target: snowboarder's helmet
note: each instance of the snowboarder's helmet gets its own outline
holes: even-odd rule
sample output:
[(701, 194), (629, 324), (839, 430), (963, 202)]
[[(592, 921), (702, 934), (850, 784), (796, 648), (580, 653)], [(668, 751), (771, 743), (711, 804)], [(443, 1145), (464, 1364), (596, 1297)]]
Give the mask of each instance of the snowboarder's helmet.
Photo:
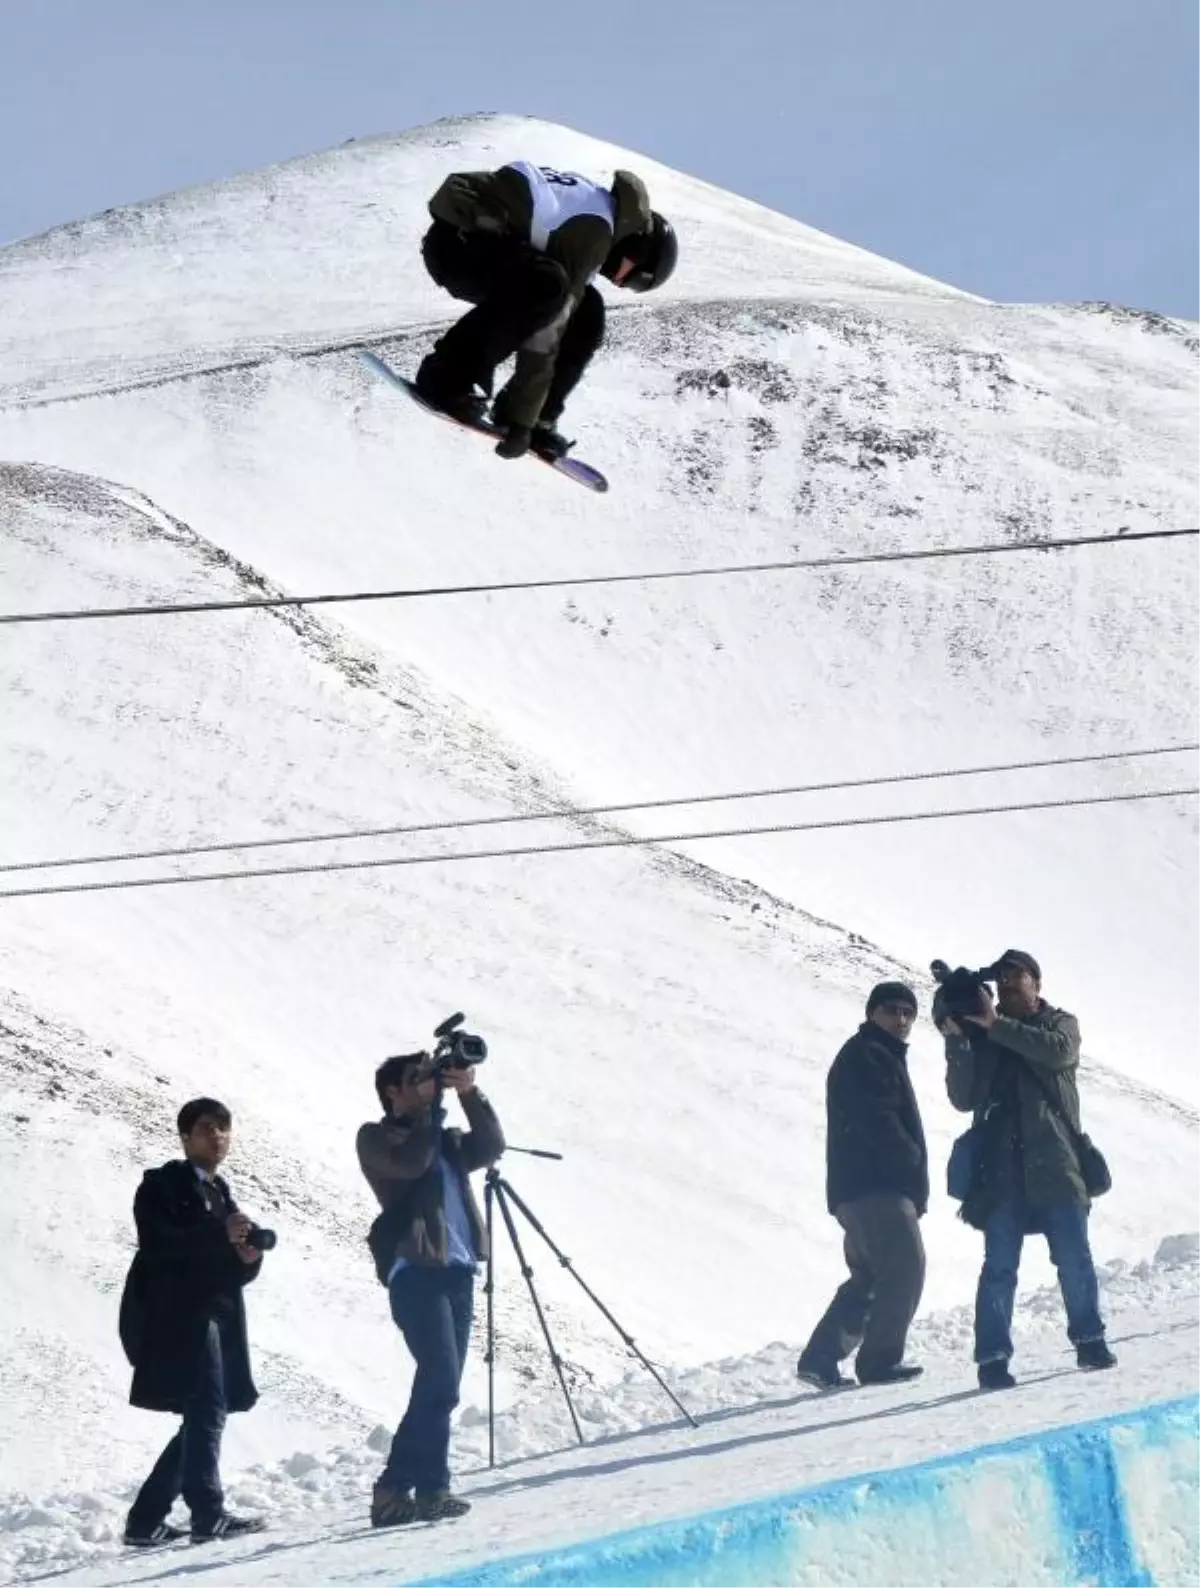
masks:
[(648, 230), (626, 238), (613, 245), (602, 269), (602, 274), (624, 289), (640, 293), (647, 292), (663, 284), (674, 272), (678, 256), (678, 241), (670, 222), (658, 212), (652, 212), (651, 226)]

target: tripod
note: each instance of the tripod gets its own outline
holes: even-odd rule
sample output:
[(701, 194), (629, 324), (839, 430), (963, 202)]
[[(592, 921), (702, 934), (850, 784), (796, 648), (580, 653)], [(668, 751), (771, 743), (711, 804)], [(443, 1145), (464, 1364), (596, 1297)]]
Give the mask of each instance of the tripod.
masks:
[[(570, 1258), (562, 1252), (524, 1201), (493, 1165), (485, 1175), (485, 1215), (488, 1244), (485, 1291), (487, 1302), (488, 1430), (489, 1467), (495, 1467), (494, 1424), (494, 1373), (495, 1351), (494, 1307), (495, 1246), (493, 1236), (493, 1209), (498, 1205), (532, 1301), (551, 1362), (556, 1372), (578, 1441), (581, 1445), (586, 1443), (566, 1378), (562, 1361), (555, 1347), (512, 1214), (514, 1206), (552, 1250), (562, 1267), (566, 1268), (618, 1334), (626, 1346), (638, 1359), (693, 1428), (699, 1425), (638, 1347), (634, 1340), (577, 1272)], [(506, 1152), (522, 1152), (532, 1156), (561, 1160), (561, 1154), (508, 1146)]]

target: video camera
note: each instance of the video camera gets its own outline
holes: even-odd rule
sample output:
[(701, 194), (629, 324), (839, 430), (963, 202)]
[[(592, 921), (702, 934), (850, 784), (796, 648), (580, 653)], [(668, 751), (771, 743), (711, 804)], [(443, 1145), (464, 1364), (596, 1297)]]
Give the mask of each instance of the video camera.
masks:
[(465, 1019), (464, 1013), (458, 1012), (449, 1017), (435, 1028), (434, 1035), (437, 1040), (433, 1052), (424, 1054), (418, 1073), (418, 1079), (440, 1078), (447, 1070), (459, 1070), (482, 1063), (487, 1058), (487, 1044), (481, 1037), (458, 1029)]
[(996, 982), (996, 969), (995, 965), (973, 970), (960, 966), (952, 970), (944, 960), (936, 959), (931, 962), (930, 971), (939, 988), (934, 1001), (933, 1018), (938, 1027), (946, 1016), (959, 1020), (982, 1013), (987, 984)]

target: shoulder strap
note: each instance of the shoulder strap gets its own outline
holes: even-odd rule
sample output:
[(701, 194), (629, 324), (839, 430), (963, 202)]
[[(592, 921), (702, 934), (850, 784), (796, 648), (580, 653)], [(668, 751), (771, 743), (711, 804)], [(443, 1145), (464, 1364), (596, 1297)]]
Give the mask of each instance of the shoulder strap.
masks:
[(1051, 1108), (1066, 1127), (1077, 1152), (1082, 1141), (1083, 1133), (1075, 1127), (1063, 1107), (1056, 1090), (1050, 1087), (1035, 1066), (1022, 1059), (1025, 1068), (1035, 1081), (1045, 1096)]

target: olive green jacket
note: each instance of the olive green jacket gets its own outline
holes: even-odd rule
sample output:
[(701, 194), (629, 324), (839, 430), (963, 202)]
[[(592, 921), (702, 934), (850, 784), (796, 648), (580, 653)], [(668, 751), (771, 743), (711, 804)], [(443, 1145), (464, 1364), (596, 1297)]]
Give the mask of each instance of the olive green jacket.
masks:
[[(549, 234), (544, 253), (562, 266), (568, 278), (569, 297), (558, 317), (518, 350), (515, 374), (506, 389), (506, 407), (515, 424), (535, 425), (548, 393), (563, 333), (589, 282), (605, 262), (614, 242), (648, 229), (651, 222), (650, 200), (642, 180), (629, 171), (616, 171), (612, 186), (614, 225), (595, 215), (574, 215)], [(505, 166), (495, 171), (450, 174), (428, 203), (431, 216), (464, 232), (480, 231), (530, 240), (534, 200), (528, 183), (517, 169)]]
[(1077, 1078), (1081, 1039), (1077, 1020), (1069, 1013), (1042, 1002), (1034, 1015), (1014, 1018), (1000, 1014), (977, 1048), (964, 1037), (946, 1036), (947, 1088), (950, 1102), (957, 1110), (972, 1112), (980, 1134), (979, 1168), (971, 1194), (963, 1204), (962, 1217), (980, 1228), (990, 1211), (1010, 1194), (1021, 1193), (1030, 1210), (1058, 1203), (1089, 1204), (1071, 1131), (1051, 1105), (1046, 1092), (1051, 1092), (1077, 1134), (1081, 1128)]

